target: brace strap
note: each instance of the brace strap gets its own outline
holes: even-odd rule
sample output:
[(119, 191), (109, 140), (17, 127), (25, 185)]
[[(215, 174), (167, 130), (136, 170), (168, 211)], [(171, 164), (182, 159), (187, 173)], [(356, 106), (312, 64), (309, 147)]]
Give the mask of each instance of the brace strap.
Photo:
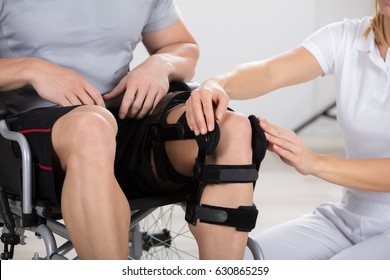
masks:
[(232, 183), (244, 183), (255, 182), (258, 178), (258, 172), (255, 164), (245, 165), (212, 165), (197, 161), (196, 161), (194, 169), (194, 177), (199, 180), (200, 184), (209, 184)]
[(235, 227), (238, 231), (249, 232), (255, 227), (258, 214), (258, 211), (255, 205), (251, 206), (241, 206), (237, 208), (229, 208), (207, 205), (203, 204), (200, 206), (195, 206), (191, 207), (191, 210), (186, 212), (186, 219), (190, 219), (193, 218), (205, 223)]

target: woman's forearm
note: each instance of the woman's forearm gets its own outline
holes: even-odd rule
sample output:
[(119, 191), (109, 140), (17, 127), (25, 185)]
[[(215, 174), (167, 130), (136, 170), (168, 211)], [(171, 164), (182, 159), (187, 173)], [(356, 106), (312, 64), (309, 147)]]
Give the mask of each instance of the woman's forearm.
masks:
[(278, 56), (265, 60), (241, 64), (231, 71), (215, 78), (222, 86), (231, 99), (248, 99), (258, 97), (277, 89), (309, 81), (321, 75), (322, 70), (319, 64), (312, 54), (301, 46), (297, 48)]
[(321, 155), (314, 153), (305, 146), (301, 138), (292, 130), (286, 129), (260, 118), (259, 119), (260, 124), (266, 135), (269, 145), (269, 150), (274, 152), (287, 164), (293, 167), (300, 173), (304, 175), (311, 175), (317, 177), (334, 184), (344, 186), (350, 188), (362, 190), (384, 192), (390, 192), (390, 158), (372, 159), (345, 159), (332, 156)]
[(380, 159), (355, 159), (351, 160), (334, 157), (318, 155), (316, 163), (312, 175), (323, 179), (331, 183), (332, 183), (350, 188), (369, 191), (386, 192), (390, 192), (390, 159), (386, 158)]

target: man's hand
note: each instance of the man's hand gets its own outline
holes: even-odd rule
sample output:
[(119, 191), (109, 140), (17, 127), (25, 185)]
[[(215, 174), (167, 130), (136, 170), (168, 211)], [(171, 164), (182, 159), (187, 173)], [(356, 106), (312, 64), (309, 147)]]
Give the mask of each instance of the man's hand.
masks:
[(140, 119), (151, 113), (161, 99), (167, 94), (169, 87), (169, 81), (167, 76), (161, 73), (159, 63), (152, 55), (143, 63), (127, 74), (113, 90), (104, 96), (105, 99), (114, 99), (124, 93), (119, 113), (120, 119), (129, 118), (133, 118)]
[(42, 60), (36, 60), (35, 71), (34, 77), (31, 83), (33, 87), (42, 98), (53, 103), (63, 106), (80, 105), (97, 105), (105, 107), (104, 101), (99, 91), (93, 86), (83, 77), (74, 71), (70, 69), (58, 66), (49, 62)]

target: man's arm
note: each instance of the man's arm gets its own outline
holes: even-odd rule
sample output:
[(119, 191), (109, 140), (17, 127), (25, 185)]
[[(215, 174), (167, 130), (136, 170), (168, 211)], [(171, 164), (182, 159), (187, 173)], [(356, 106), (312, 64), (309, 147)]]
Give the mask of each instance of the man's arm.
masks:
[(121, 118), (129, 117), (134, 118), (142, 118), (152, 111), (161, 99), (167, 92), (169, 88), (169, 82), (176, 80), (189, 80), (193, 77), (195, 68), (199, 55), (199, 49), (195, 40), (181, 19), (166, 28), (158, 31), (143, 34), (143, 42), (150, 55), (146, 60), (130, 72), (119, 84), (114, 90), (104, 97), (108, 99), (114, 98), (125, 92), (122, 102), (119, 114)]
[(29, 84), (31, 79), (32, 73), (31, 65), (34, 59), (30, 58), (0, 58), (0, 91), (12, 90), (23, 87)]
[(0, 91), (12, 90), (24, 87), (28, 85), (32, 85), (39, 95), (44, 99), (53, 103), (64, 106), (87, 104), (95, 104), (105, 107), (103, 99), (97, 89), (93, 86), (82, 76), (70, 69), (58, 66), (50, 62), (37, 58), (28, 57), (24, 58), (0, 58)]
[(195, 67), (199, 57), (199, 49), (197, 43), (181, 19), (170, 26), (162, 30), (143, 34), (143, 42), (151, 57), (151, 59), (159, 59), (161, 65), (164, 69), (163, 75), (168, 77), (170, 81), (177, 80), (189, 80), (193, 78)]

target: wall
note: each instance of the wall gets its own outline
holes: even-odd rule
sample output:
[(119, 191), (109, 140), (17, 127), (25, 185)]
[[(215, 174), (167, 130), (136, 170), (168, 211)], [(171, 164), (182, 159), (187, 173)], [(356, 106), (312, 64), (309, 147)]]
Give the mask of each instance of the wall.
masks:
[[(281, 0), (277, 1), (261, 0), (243, 0), (239, 1), (213, 0), (176, 0), (186, 23), (200, 44), (201, 50), (201, 55), (194, 81), (201, 81), (209, 77), (229, 70), (239, 63), (262, 59), (278, 54), (296, 46), (309, 35), (323, 25), (328, 23), (346, 18), (359, 18), (365, 15), (371, 15), (373, 8), (373, 0)], [(232, 101), (231, 107), (245, 114), (261, 115), (276, 123), (289, 128), (294, 128), (334, 101), (334, 87), (332, 77), (318, 79), (312, 82), (279, 90), (273, 94), (250, 101)], [(146, 55), (142, 47), (136, 50), (139, 54), (138, 61)]]

